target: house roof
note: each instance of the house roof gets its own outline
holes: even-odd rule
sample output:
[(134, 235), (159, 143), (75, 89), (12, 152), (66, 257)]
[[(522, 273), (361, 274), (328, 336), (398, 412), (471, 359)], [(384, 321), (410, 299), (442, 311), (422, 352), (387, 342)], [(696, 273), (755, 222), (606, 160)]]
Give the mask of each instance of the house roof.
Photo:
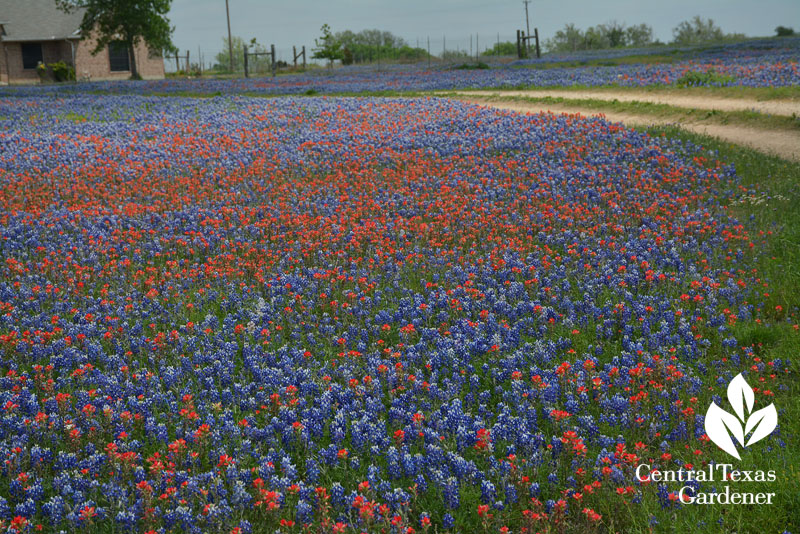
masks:
[(6, 33), (2, 37), (2, 41), (39, 41), (73, 39), (80, 38), (79, 28), (84, 14), (84, 10), (78, 10), (72, 13), (66, 13), (58, 9), (54, 0), (0, 0), (0, 20), (3, 20), (3, 27)]

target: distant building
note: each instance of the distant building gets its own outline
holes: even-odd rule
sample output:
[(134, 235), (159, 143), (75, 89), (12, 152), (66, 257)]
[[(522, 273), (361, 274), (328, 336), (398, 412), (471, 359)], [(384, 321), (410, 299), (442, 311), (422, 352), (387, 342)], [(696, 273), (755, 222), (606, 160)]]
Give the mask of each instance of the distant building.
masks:
[[(39, 62), (47, 64), (61, 62), (74, 66), (77, 79), (103, 80), (126, 79), (130, 76), (130, 54), (126, 48), (112, 43), (96, 55), (90, 54), (97, 42), (93, 39), (81, 40), (80, 26), (83, 16), (83, 10), (67, 14), (57, 8), (54, 0), (0, 0), (0, 84), (33, 83), (40, 81), (36, 69)], [(147, 79), (164, 79), (164, 62), (162, 57), (150, 54), (147, 46), (140, 42), (136, 49), (136, 65), (141, 76)]]

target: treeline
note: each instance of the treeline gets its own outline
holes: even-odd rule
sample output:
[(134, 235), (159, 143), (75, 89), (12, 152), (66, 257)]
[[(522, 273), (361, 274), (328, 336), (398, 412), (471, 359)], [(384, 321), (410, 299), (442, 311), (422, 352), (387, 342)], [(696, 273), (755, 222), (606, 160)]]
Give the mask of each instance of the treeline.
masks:
[(427, 58), (428, 53), (425, 49), (409, 46), (405, 40), (389, 32), (375, 29), (361, 31), (356, 33), (349, 30), (333, 33), (326, 23), (321, 29), (323, 35), (315, 41), (315, 45), (313, 57), (319, 59), (326, 59), (331, 62), (339, 60), (345, 65), (385, 60), (404, 61), (417, 61)]
[[(644, 23), (631, 26), (615, 21), (590, 27), (584, 31), (572, 24), (566, 24), (563, 29), (557, 31), (554, 37), (545, 41), (544, 47), (547, 52), (569, 52), (626, 47), (641, 47), (665, 44), (655, 39), (652, 27)], [(683, 21), (674, 28), (671, 44), (680, 45), (690, 45), (744, 39), (744, 34), (727, 34), (710, 19), (704, 19), (696, 15), (692, 20)]]
[(655, 43), (652, 27), (644, 23), (632, 26), (627, 26), (614, 20), (607, 23), (589, 27), (585, 32), (572, 23), (566, 24), (564, 28), (557, 31), (553, 38), (545, 40), (544, 45), (545, 50), (549, 52), (571, 52), (587, 50), (594, 50), (632, 46), (631, 47), (647, 46)]
[[(216, 54), (213, 69), (224, 72), (235, 72), (242, 71), (244, 67), (244, 47), (247, 46), (249, 53), (265, 54), (268, 51), (265, 45), (258, 43), (254, 37), (250, 41), (246, 41), (241, 37), (237, 36), (233, 36), (230, 44), (226, 36), (222, 38), (223, 44), (222, 50)], [(268, 70), (271, 64), (271, 59), (265, 55), (257, 55), (249, 58), (249, 67), (251, 71), (256, 72), (264, 71)], [(233, 49), (232, 60), (233, 58), (233, 65), (229, 64), (231, 60), (230, 49)]]
[(334, 39), (341, 44), (342, 60), (344, 64), (369, 62), (381, 60), (415, 61), (427, 58), (427, 51), (422, 48), (412, 47), (402, 38), (395, 35), (388, 31), (373, 29), (359, 31), (358, 33), (348, 30), (334, 33)]

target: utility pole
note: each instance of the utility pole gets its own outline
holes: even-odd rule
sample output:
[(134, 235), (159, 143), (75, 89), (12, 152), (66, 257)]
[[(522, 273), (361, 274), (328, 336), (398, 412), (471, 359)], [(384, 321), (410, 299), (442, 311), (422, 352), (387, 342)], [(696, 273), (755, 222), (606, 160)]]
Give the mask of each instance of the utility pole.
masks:
[[(525, 4), (526, 22), (526, 37), (530, 37), (530, 30), (528, 12), (528, 4), (529, 4), (531, 0), (523, 0), (524, 6)], [(526, 39), (526, 50), (528, 50), (529, 52), (530, 46), (529, 39)]]
[(233, 66), (234, 64), (233, 59), (233, 55), (232, 40), (230, 23), (229, 6), (229, 1), (225, 0), (226, 6), (227, 25), (228, 33), (229, 57), (229, 63), (230, 71), (233, 72)]

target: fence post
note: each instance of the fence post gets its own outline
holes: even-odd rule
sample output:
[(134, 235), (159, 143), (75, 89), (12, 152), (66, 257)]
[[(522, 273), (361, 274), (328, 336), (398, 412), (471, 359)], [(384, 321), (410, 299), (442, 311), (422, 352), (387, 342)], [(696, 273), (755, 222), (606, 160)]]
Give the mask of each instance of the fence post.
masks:
[(190, 52), (191, 51), (187, 50), (186, 57), (186, 73), (188, 74), (190, 70), (190, 64), (189, 60), (190, 56)]
[(244, 58), (243, 62), (244, 68), (244, 77), (248, 79), (248, 49), (246, 45), (244, 45), (243, 48)]
[(516, 39), (517, 51), (518, 59), (522, 59), (522, 55), (520, 30), (516, 30)]
[(271, 66), (272, 76), (275, 77), (276, 75), (276, 63), (275, 46), (273, 43), (271, 46)]
[(538, 29), (539, 28), (535, 28), (534, 36), (535, 38), (535, 42), (536, 52), (537, 58), (541, 58), (539, 38)]
[(176, 74), (178, 70), (179, 71), (180, 71), (179, 58), (178, 52), (176, 51), (175, 55), (176, 67)]
[(305, 71), (306, 67), (306, 49), (304, 44), (302, 47), (303, 64), (303, 68)]
[(296, 46), (293, 45), (293, 62), (295, 69), (297, 66), (297, 59)]

